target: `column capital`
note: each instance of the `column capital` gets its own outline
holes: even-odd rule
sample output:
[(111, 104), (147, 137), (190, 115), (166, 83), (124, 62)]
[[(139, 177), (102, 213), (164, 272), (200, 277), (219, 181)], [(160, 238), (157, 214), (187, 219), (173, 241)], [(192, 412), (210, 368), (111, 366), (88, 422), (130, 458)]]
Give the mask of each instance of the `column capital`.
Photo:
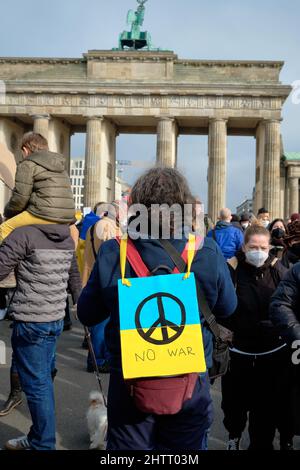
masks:
[(40, 119), (45, 119), (50, 120), (51, 118), (50, 114), (44, 113), (46, 114), (30, 114), (30, 117), (35, 120)]
[(94, 115), (96, 116), (85, 115), (87, 116), (83, 116), (88, 120), (86, 121), (102, 121), (100, 122), (104, 121), (105, 117), (101, 115), (102, 116)]
[(280, 124), (283, 120), (283, 118), (277, 118), (279, 119), (273, 118), (269, 118), (271, 119), (263, 119), (262, 122), (266, 124), (270, 124), (275, 123)]
[(175, 121), (175, 118), (172, 116), (155, 116), (155, 117), (158, 121), (162, 121), (173, 122)]
[(209, 123), (219, 122), (223, 122), (227, 124), (228, 120), (228, 118), (216, 117), (212, 117), (210, 118), (209, 119)]
[(287, 173), (288, 180), (289, 179), (295, 179), (293, 178), (299, 179), (298, 168), (297, 166), (288, 166)]

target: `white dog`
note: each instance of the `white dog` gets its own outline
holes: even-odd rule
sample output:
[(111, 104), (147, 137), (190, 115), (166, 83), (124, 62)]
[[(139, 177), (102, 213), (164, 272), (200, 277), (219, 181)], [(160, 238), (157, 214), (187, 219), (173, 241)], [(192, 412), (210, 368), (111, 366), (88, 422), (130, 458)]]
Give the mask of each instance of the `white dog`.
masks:
[(91, 450), (105, 450), (106, 446), (107, 422), (107, 411), (105, 406), (102, 394), (94, 391), (90, 393), (90, 405), (87, 414), (87, 421), (90, 437), (91, 442), (90, 447)]

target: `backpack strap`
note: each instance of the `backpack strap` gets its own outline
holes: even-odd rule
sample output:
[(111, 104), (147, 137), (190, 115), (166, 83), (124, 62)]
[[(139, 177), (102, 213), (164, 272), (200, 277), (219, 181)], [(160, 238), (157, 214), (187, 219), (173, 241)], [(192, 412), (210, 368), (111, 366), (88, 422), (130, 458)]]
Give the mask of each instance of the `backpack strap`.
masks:
[[(138, 251), (133, 242), (130, 238), (127, 238), (127, 250), (126, 257), (130, 264), (133, 269), (138, 277), (148, 277), (151, 273), (143, 261)], [(181, 258), (176, 249), (175, 250), (178, 255), (182, 261), (184, 267), (182, 271), (179, 270), (175, 262), (174, 261), (175, 267), (172, 273), (174, 274), (178, 274), (181, 272), (185, 272), (189, 259), (189, 257), (193, 259), (192, 253), (190, 253), (190, 245), (188, 241), (181, 256)], [(196, 237), (195, 242), (194, 252), (199, 249), (200, 246), (204, 239), (200, 237)], [(121, 237), (116, 237), (116, 240), (120, 246), (121, 244)], [(161, 245), (162, 244), (162, 240), (160, 240)], [(192, 261), (190, 258), (190, 265)]]
[(97, 259), (97, 253), (95, 247), (95, 236), (94, 238), (95, 232), (95, 228), (96, 224), (95, 224), (91, 227), (90, 232), (90, 237), (92, 249), (95, 260)]
[[(208, 326), (217, 341), (221, 340), (220, 339), (220, 329), (218, 325), (215, 317), (211, 311), (207, 301), (204, 293), (197, 279), (195, 278), (196, 282), (197, 294), (199, 307)], [(170, 257), (176, 265), (179, 272), (185, 272), (186, 268), (186, 264), (174, 246), (167, 240), (160, 240), (160, 243), (165, 249), (168, 253)]]
[[(148, 277), (150, 274), (149, 270), (143, 261), (137, 249), (134, 244), (130, 238), (127, 238), (127, 250), (126, 257), (137, 276), (138, 277)], [(121, 237), (116, 237), (116, 241), (117, 241), (120, 246), (121, 244)]]
[(271, 263), (270, 265), (273, 269), (279, 260), (277, 257), (275, 258), (274, 259)]
[[(181, 255), (181, 258), (185, 264), (185, 266), (183, 270), (179, 270), (177, 264), (172, 257), (170, 258), (174, 261), (175, 267), (173, 271), (174, 274), (177, 274), (181, 272), (185, 272), (187, 266), (189, 262), (190, 261), (190, 266), (188, 266), (188, 272), (190, 271), (191, 265), (194, 258), (195, 252), (200, 249), (203, 244), (204, 240), (204, 238), (197, 236), (195, 239), (194, 246), (192, 246), (192, 254), (190, 248), (190, 241), (188, 241)], [(178, 252), (169, 241), (167, 250), (165, 243), (164, 245), (164, 240), (160, 240), (160, 244), (163, 246), (170, 256), (170, 254), (168, 250), (169, 249), (173, 251), (174, 254), (178, 255)], [(189, 258), (190, 255), (190, 260), (188, 258)]]

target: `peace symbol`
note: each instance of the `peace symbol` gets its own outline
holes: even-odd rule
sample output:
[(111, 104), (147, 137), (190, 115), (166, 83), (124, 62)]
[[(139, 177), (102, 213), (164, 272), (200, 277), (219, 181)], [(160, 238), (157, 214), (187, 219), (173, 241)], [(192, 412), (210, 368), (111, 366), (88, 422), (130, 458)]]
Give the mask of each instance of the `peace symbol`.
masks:
[[(170, 294), (164, 293), (155, 293), (142, 301), (137, 308), (135, 316), (135, 322), (138, 333), (143, 339), (150, 343), (157, 345), (162, 345), (169, 344), (176, 340), (183, 332), (186, 321), (186, 311), (183, 303), (176, 297)], [(158, 317), (151, 327), (146, 330), (141, 324), (141, 314), (145, 304), (155, 298), (157, 299)], [(167, 298), (171, 299), (180, 307), (181, 317), (179, 325), (167, 320), (162, 298)], [(162, 339), (157, 339), (152, 337), (157, 328), (161, 328)], [(170, 330), (175, 333), (170, 335)]]

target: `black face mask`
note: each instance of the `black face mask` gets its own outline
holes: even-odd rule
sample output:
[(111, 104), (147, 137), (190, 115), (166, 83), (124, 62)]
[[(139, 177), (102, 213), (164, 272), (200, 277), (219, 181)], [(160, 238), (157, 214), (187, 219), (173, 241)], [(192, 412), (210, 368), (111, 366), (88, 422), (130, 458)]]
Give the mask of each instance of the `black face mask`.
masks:
[(272, 231), (272, 238), (277, 239), (282, 239), (284, 237), (285, 233), (285, 231), (284, 230), (280, 228), (277, 228)]
[(300, 243), (296, 243), (298, 244), (293, 245), (290, 249), (292, 253), (298, 257), (300, 260)]

